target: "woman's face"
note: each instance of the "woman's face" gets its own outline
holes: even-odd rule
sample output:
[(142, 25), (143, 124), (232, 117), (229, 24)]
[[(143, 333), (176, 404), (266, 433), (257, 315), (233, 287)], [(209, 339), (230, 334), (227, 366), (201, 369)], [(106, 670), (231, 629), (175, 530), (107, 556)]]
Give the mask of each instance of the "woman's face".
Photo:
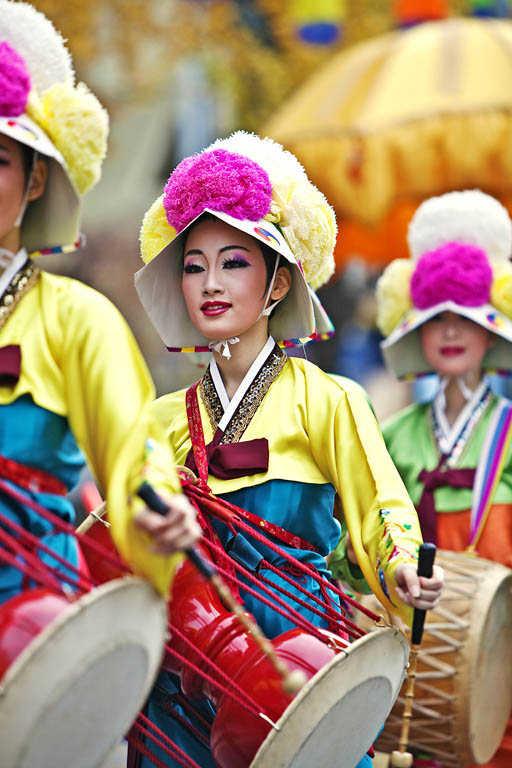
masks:
[(14, 225), (21, 208), (25, 189), (25, 178), (22, 149), (18, 142), (9, 137), (0, 134), (0, 247), (17, 252), (19, 244), (19, 229)]
[(189, 316), (196, 329), (212, 341), (241, 335), (255, 324), (265, 304), (267, 273), (264, 258), (257, 242), (253, 237), (230, 226), (223, 221), (207, 219), (194, 227), (185, 241), (182, 281), (182, 289)]
[(420, 335), (424, 356), (438, 374), (442, 376), (457, 376), (475, 372), (480, 373), (483, 359), (487, 351), (495, 343), (495, 337), (483, 327), (464, 317), (449, 311), (441, 313), (422, 325), (420, 329)]

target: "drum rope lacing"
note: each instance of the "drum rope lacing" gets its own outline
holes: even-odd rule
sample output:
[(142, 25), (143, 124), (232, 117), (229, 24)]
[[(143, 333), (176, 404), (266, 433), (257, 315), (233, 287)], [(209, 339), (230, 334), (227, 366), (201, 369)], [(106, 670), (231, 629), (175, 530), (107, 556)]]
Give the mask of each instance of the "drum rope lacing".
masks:
[[(204, 734), (183, 716), (178, 713), (172, 706), (170, 703), (166, 702), (165, 706), (167, 711), (171, 717), (180, 723), (183, 727), (187, 728), (190, 732), (198, 741), (203, 743), (209, 750), (209, 738)], [(181, 699), (180, 704), (184, 709), (187, 702), (182, 696)], [(198, 713), (190, 708), (188, 711), (192, 714), (197, 717)], [(211, 731), (210, 725), (207, 723), (207, 732)]]
[[(196, 508), (203, 500), (208, 502), (208, 512), (222, 522), (229, 524), (252, 537), (278, 554), (299, 571), (313, 578), (319, 584), (330, 590), (344, 601), (362, 612), (373, 621), (378, 622), (380, 617), (369, 609), (359, 603), (333, 584), (320, 575), (314, 568), (303, 563), (294, 557), (288, 552), (240, 518), (237, 513), (239, 508), (222, 498), (212, 496), (209, 490), (198, 478), (197, 482), (192, 482), (189, 476), (181, 476), (182, 488)], [(324, 608), (329, 609), (329, 605), (324, 602)]]
[(202, 678), (217, 688), (223, 693), (229, 696), (247, 711), (256, 717), (260, 717), (263, 714), (257, 704), (248, 693), (241, 688), (224, 672), (181, 633), (175, 626), (171, 625), (173, 632), (193, 650), (194, 654), (198, 655), (204, 663), (213, 668), (217, 674), (226, 681), (226, 685), (223, 684), (167, 644), (165, 647), (165, 651), (182, 662), (185, 666), (194, 671)]
[[(260, 573), (256, 575), (227, 555), (224, 549), (211, 539), (212, 525), (207, 526), (203, 542), (211, 552), (217, 568), (233, 588), (241, 589), (252, 595), (272, 609), (327, 644), (334, 642), (331, 635), (322, 631), (277, 595), (276, 590), (302, 608), (338, 624), (335, 632), (358, 637), (365, 633), (343, 615), (341, 605), (336, 611), (327, 590), (342, 601), (360, 610), (378, 625), (380, 617), (325, 579), (312, 568), (302, 563), (238, 516), (238, 508), (226, 501), (212, 496), (209, 491), (182, 477), (182, 486), (195, 507), (200, 507), (203, 495), (208, 495), (208, 514), (217, 511), (216, 517), (224, 522), (229, 514), (228, 526), (239, 530), (259, 541), (285, 559), (297, 574), (304, 573), (316, 580), (325, 599), (313, 596), (297, 580), (264, 560), (263, 567), (279, 574), (281, 578), (315, 603), (318, 608), (305, 602), (281, 586), (272, 582)], [(17, 568), (32, 580), (60, 593), (68, 594), (71, 590), (80, 594), (88, 591), (100, 582), (70, 563), (35, 536), (0, 512), (0, 559)], [(235, 682), (228, 677), (226, 686), (222, 681), (227, 676), (219, 667), (182, 636), (211, 669), (212, 675), (195, 666), (188, 658), (180, 657), (183, 665), (191, 668), (253, 715), (264, 719), (275, 727), (272, 721), (242, 688), (235, 692)], [(75, 535), (74, 527), (0, 479), (0, 490), (31, 509), (51, 523), (55, 530)], [(178, 754), (170, 750), (180, 748), (162, 732), (160, 740), (137, 720), (133, 726), (179, 763), (189, 768), (195, 768), (196, 763), (183, 752), (184, 758), (178, 759)], [(79, 539), (114, 568), (127, 574), (130, 570), (117, 555), (85, 533)], [(133, 744), (158, 766), (160, 762), (147, 745), (132, 737)], [(46, 553), (65, 570), (42, 563), (37, 557), (38, 550)], [(336, 640), (338, 648), (347, 647), (348, 643), (338, 636)], [(197, 740), (199, 736), (191, 724), (185, 721), (190, 732)], [(256, 587), (257, 591), (236, 576), (237, 573)], [(170, 622), (169, 631), (179, 634), (179, 629)], [(181, 656), (168, 645), (165, 650), (175, 656)], [(1, 526), (8, 526), (17, 536), (8, 534)], [(156, 733), (159, 730), (151, 723)]]
[[(185, 768), (202, 768), (191, 758), (143, 713), (139, 713), (138, 717), (134, 724), (133, 729), (140, 733), (148, 738), (165, 753)], [(144, 743), (137, 739), (131, 734), (127, 738), (158, 768), (168, 768)], [(154, 730), (155, 733), (151, 733), (148, 729), (148, 727)]]

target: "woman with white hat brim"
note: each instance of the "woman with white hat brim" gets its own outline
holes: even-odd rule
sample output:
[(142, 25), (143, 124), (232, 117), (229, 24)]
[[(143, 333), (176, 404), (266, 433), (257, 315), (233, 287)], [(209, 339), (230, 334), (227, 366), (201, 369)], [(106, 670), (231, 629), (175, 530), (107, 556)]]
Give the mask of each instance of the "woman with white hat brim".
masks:
[[(321, 284), (329, 275), (335, 231), (334, 215), (321, 194), (311, 185), (296, 159), (269, 139), (238, 133), (185, 160), (173, 171), (164, 193), (147, 212), (141, 231), (142, 256), (147, 265), (134, 278), (140, 298), (168, 350), (184, 352), (212, 349), (212, 362), (196, 388), (164, 396), (155, 403), (155, 410), (168, 435), (177, 463), (198, 471), (192, 449), (188, 397), (197, 397), (198, 411), (209, 458), (207, 483), (214, 493), (303, 539), (292, 555), (314, 566), (321, 575), (331, 577), (325, 559), (338, 544), (341, 528), (333, 513), (334, 494), (339, 493), (362, 569), (371, 586), (391, 610), (401, 610), (407, 617), (410, 603), (427, 607), (437, 600), (442, 581), (439, 574), (426, 586), (416, 581), (417, 520), (384, 448), (381, 436), (365, 398), (352, 387), (348, 392), (308, 361), (286, 356), (279, 345), (316, 334), (315, 318), (320, 317), (307, 283)], [(247, 594), (245, 604), (270, 638), (293, 625)], [(162, 696), (176, 692), (175, 683), (165, 674), (149, 704), (150, 716), (175, 737), (177, 728), (162, 708)], [(243, 558), (251, 550), (256, 563), (264, 558), (257, 542), (245, 542), (219, 527), (220, 540), (233, 556)], [(293, 587), (269, 570), (269, 579), (293, 592)], [(314, 600), (320, 586), (306, 575), (307, 586)], [(324, 627), (324, 621), (302, 609), (312, 621)], [(408, 521), (406, 528), (393, 527), (392, 520)], [(206, 754), (197, 752), (195, 757), (208, 766)], [(402, 584), (404, 601), (399, 597), (397, 580)], [(183, 737), (185, 750), (195, 748)], [(386, 536), (396, 547), (385, 548)]]
[[(150, 424), (146, 410), (154, 395), (152, 382), (133, 338), (122, 317), (105, 297), (80, 282), (41, 271), (32, 260), (40, 254), (67, 252), (82, 244), (79, 230), (81, 197), (99, 179), (108, 129), (108, 115), (82, 83), (75, 85), (71, 61), (61, 37), (46, 17), (26, 3), (0, 1), (0, 157), (1, 196), (0, 201), (0, 375), (0, 477), (16, 485), (28, 465), (58, 481), (47, 486), (63, 488), (59, 493), (35, 493), (37, 500), (66, 520), (73, 520), (73, 509), (66, 495), (87, 458), (103, 493), (110, 496), (114, 535), (127, 555), (143, 568), (151, 558), (145, 538), (132, 523), (133, 513), (145, 509), (141, 500), (131, 510), (127, 498), (137, 488), (129, 474), (152, 464), (151, 450), (163, 451), (158, 433)], [(79, 558), (76, 542), (67, 534), (52, 535), (52, 527), (27, 510), (22, 510), (24, 524), (49, 540), (49, 545), (76, 566)], [(21, 574), (2, 566), (0, 577), (1, 601), (20, 589)], [(168, 496), (180, 489), (172, 465), (160, 488)], [(165, 593), (175, 565), (170, 559), (159, 588)], [(4, 513), (18, 515), (2, 494), (0, 505)], [(127, 407), (118, 407), (120, 391)], [(146, 440), (154, 432), (154, 441), (146, 447)]]
[[(382, 426), (385, 442), (418, 512), (424, 538), (446, 550), (467, 551), (512, 568), (512, 508), (510, 492), (512, 477), (512, 404), (492, 392), (487, 373), (509, 375), (512, 369), (512, 226), (507, 210), (496, 200), (476, 189), (430, 198), (419, 206), (410, 224), (408, 236), (411, 258), (390, 263), (377, 285), (378, 321), (385, 338), (381, 345), (388, 367), (400, 378), (410, 379), (434, 372), (439, 376), (440, 388), (432, 401), (413, 405), (387, 419)], [(512, 726), (510, 722), (506, 740), (488, 766), (509, 765), (512, 760)]]

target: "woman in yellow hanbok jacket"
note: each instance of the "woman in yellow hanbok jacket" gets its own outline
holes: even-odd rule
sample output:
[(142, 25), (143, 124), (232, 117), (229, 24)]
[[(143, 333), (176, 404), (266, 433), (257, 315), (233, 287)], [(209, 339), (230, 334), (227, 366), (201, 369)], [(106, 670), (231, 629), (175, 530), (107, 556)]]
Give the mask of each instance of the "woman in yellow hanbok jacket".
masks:
[[(181, 162), (170, 177), (164, 193), (147, 212), (140, 236), (145, 267), (136, 274), (136, 288), (144, 307), (168, 349), (177, 352), (212, 351), (211, 363), (196, 388), (163, 396), (154, 406), (178, 463), (199, 471), (190, 432), (202, 433), (206, 447), (208, 484), (213, 492), (247, 511), (256, 527), (271, 538), (278, 530), (283, 548), (327, 578), (332, 575), (325, 560), (340, 542), (341, 524), (333, 514), (335, 493), (341, 498), (344, 517), (365, 578), (385, 605), (409, 618), (410, 604), (428, 606), (436, 602), (442, 581), (438, 570), (431, 581), (419, 583), (415, 568), (420, 537), (417, 515), (386, 451), (378, 426), (363, 394), (343, 387), (310, 362), (285, 355), (284, 346), (325, 332), (326, 317), (308, 283), (319, 285), (331, 275), (336, 228), (334, 213), (321, 193), (312, 185), (295, 157), (270, 140), (240, 132)], [(231, 556), (272, 583), (294, 593), (286, 560), (265, 546), (219, 525), (216, 533)], [(179, 729), (164, 712), (176, 692), (168, 676), (160, 680), (150, 703), (150, 716), (175, 737)], [(290, 628), (292, 624), (246, 592), (243, 602), (270, 638)], [(213, 763), (203, 748), (184, 739), (181, 745), (204, 767)], [(311, 603), (322, 596), (319, 584), (306, 573), (301, 575)], [(304, 615), (320, 627), (326, 622), (303, 607)]]
[[(168, 499), (179, 489), (170, 454), (147, 409), (154, 396), (153, 385), (141, 355), (122, 316), (104, 296), (77, 281), (40, 271), (35, 258), (40, 254), (67, 252), (79, 247), (80, 198), (99, 179), (109, 125), (107, 114), (83, 83), (75, 85), (71, 60), (60, 36), (45, 17), (28, 4), (0, 1), (0, 514), (39, 537), (44, 544), (74, 566), (80, 566), (80, 553), (75, 537), (60, 531), (21, 500), (35, 502), (70, 523), (75, 517), (67, 493), (76, 482), (86, 459), (103, 494), (107, 497), (114, 538), (128, 561), (141, 571), (151, 570), (151, 560), (159, 561), (161, 590), (166, 591), (175, 562), (149, 552), (147, 535), (133, 524), (133, 515), (139, 510), (146, 525), (146, 512), (140, 500), (128, 503), (144, 478), (153, 482)], [(1, 562), (0, 567), (0, 599), (1, 603), (27, 585), (20, 570)], [(188, 545), (192, 539), (176, 530), (176, 544)], [(39, 552), (40, 559), (58, 568), (49, 552)], [(182, 525), (191, 533), (196, 523), (188, 518)]]

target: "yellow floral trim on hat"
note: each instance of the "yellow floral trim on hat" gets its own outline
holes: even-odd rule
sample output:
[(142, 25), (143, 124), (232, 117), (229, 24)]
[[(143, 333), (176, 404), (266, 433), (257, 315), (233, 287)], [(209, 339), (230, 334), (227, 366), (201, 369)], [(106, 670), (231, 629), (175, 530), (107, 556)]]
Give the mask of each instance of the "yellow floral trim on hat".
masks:
[(62, 155), (79, 192), (82, 196), (95, 185), (101, 176), (101, 166), (106, 153), (109, 124), (108, 113), (83, 82), (75, 86), (70, 82), (54, 83), (40, 97), (32, 90), (26, 112), (47, 134)]
[(491, 302), (498, 310), (511, 319), (512, 319), (512, 264), (508, 261), (496, 261), (492, 262), (493, 274), (493, 279), (491, 287)]
[(297, 260), (301, 262), (306, 280), (314, 290), (326, 283), (333, 273), (335, 266), (333, 255), (337, 231), (335, 214), (322, 193), (306, 179), (295, 181), (288, 180), (280, 184), (273, 184), (271, 210), (265, 219), (279, 226)]
[(176, 230), (168, 223), (163, 203), (163, 193), (152, 205), (146, 213), (142, 223), (140, 233), (141, 255), (144, 262), (148, 263), (162, 251), (176, 236)]
[(410, 281), (415, 268), (414, 262), (410, 259), (396, 259), (387, 266), (376, 285), (377, 309), (377, 326), (384, 336), (388, 336), (398, 325), (404, 316), (412, 307), (412, 303), (410, 295)]

